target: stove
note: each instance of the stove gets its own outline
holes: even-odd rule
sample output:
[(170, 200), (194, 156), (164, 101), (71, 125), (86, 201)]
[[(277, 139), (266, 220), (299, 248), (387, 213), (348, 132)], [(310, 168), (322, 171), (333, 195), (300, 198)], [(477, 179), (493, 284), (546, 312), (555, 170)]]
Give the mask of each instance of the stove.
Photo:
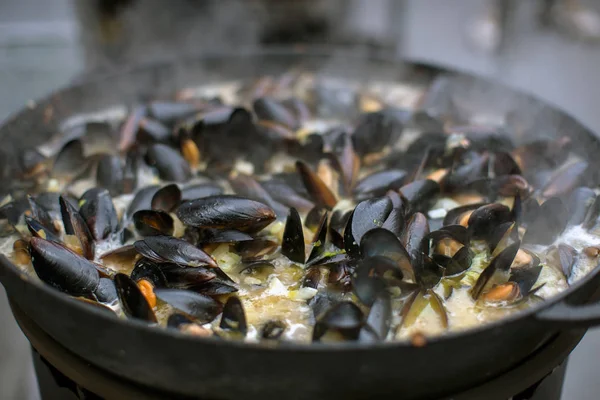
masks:
[[(31, 343), (33, 360), (42, 399), (79, 399), (84, 400), (125, 398), (130, 399), (165, 399), (182, 398), (174, 395), (128, 381), (90, 364), (61, 345), (44, 332), (21, 310), (11, 302), (11, 307), (18, 324)], [(569, 355), (585, 334), (585, 330), (574, 330), (560, 333), (513, 369), (482, 384), (459, 393), (448, 394), (444, 399), (451, 400), (560, 400)]]

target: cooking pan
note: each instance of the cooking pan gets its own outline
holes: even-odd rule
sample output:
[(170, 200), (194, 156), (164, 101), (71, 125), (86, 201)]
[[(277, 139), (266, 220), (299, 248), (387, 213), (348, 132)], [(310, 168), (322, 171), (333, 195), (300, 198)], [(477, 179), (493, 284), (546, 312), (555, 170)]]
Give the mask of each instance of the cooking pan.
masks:
[[(600, 267), (561, 294), (530, 309), (473, 329), (428, 339), (424, 346), (416, 347), (406, 342), (371, 344), (351, 343), (310, 345), (283, 343), (275, 347), (187, 336), (174, 330), (156, 329), (133, 320), (122, 320), (30, 279), (3, 257), (0, 261), (0, 279), (10, 299), (45, 332), (64, 346), (96, 366), (143, 385), (187, 396), (220, 399), (247, 398), (333, 399), (368, 398), (433, 398), (454, 393), (486, 381), (516, 365), (562, 330), (600, 325), (600, 305), (585, 305), (600, 283)], [(507, 121), (517, 143), (566, 133), (573, 139), (574, 151), (587, 159), (595, 170), (599, 161), (593, 155), (600, 146), (595, 136), (571, 118), (535, 99), (477, 77), (430, 68), (425, 69), (388, 59), (316, 50), (291, 50), (271, 49), (258, 52), (202, 55), (131, 70), (120, 74), (89, 80), (59, 91), (9, 119), (0, 129), (3, 189), (18, 171), (17, 156), (22, 149), (41, 143), (51, 135), (66, 117), (119, 104), (132, 104), (143, 99), (169, 95), (179, 88), (211, 82), (281, 73), (298, 67), (321, 74), (360, 80), (412, 80), (416, 85), (434, 83), (422, 102), (422, 111), (468, 121), (473, 113)]]

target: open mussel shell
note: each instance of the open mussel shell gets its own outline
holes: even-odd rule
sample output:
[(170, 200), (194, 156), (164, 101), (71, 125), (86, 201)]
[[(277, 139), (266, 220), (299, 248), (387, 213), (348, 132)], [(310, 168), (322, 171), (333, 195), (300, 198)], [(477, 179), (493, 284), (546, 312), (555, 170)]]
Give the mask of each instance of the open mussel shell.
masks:
[(97, 270), (92, 262), (82, 257), (59, 244), (44, 239), (33, 237), (30, 241), (30, 252), (34, 269), (36, 273), (41, 280), (58, 289), (74, 296), (84, 296), (92, 294), (98, 287), (100, 278)]
[(36, 219), (26, 216), (25, 217), (25, 223), (28, 229), (32, 236), (48, 240), (57, 243), (62, 243), (59, 237), (49, 230), (38, 221)]
[(247, 233), (234, 230), (206, 229), (198, 229), (197, 234), (196, 245), (214, 243), (236, 243), (249, 241), (253, 241), (255, 239)]
[(292, 261), (300, 264), (304, 264), (306, 255), (305, 252), (305, 245), (302, 221), (296, 209), (290, 208), (285, 227), (281, 247), (281, 253)]
[[(166, 287), (167, 283), (166, 277), (160, 264), (146, 258), (141, 258), (136, 262), (132, 271), (130, 277), (133, 281), (137, 282), (144, 279), (149, 281), (153, 286), (158, 287)], [(178, 265), (177, 267), (181, 269)]]
[(71, 203), (61, 196), (59, 199), (60, 209), (65, 232), (68, 235), (75, 235), (80, 242), (84, 257), (91, 260), (94, 258), (94, 251), (95, 247), (94, 243), (94, 239), (84, 219)]
[(181, 202), (182, 198), (182, 192), (176, 184), (170, 184), (156, 191), (151, 200), (151, 206), (152, 210), (164, 211), (168, 213), (174, 210), (178, 207)]
[(335, 195), (327, 185), (323, 181), (308, 165), (301, 161), (296, 161), (296, 169), (303, 182), (307, 192), (309, 193), (316, 206), (327, 208), (329, 210), (333, 209), (337, 203), (337, 199)]
[(359, 341), (364, 342), (376, 342), (385, 340), (390, 330), (392, 318), (392, 308), (390, 296), (386, 291), (381, 291), (376, 297), (366, 318), (365, 324), (361, 329), (359, 335)]
[(361, 202), (356, 206), (349, 219), (344, 232), (344, 245), (348, 254), (354, 257), (358, 257), (360, 252), (359, 247), (363, 236), (369, 231), (382, 226), (392, 210), (392, 201), (386, 196), (383, 197), (365, 200)]
[(99, 188), (92, 188), (85, 192), (80, 199), (80, 207), (79, 212), (85, 221), (92, 234), (93, 238), (97, 241), (105, 240), (118, 229), (118, 218), (110, 195), (107, 190)]
[(425, 215), (421, 213), (415, 213), (408, 221), (400, 239), (403, 246), (411, 257), (411, 261), (414, 265), (420, 261), (420, 255), (422, 248), (423, 239), (430, 233), (429, 224)]
[(36, 199), (28, 195), (27, 199), (29, 203), (29, 209), (31, 212), (31, 217), (38, 221), (47, 230), (55, 235), (60, 235), (60, 226), (54, 221), (52, 217), (46, 209), (36, 201)]
[(157, 236), (162, 235), (171, 236), (174, 231), (174, 222), (172, 216), (163, 211), (149, 210), (139, 210), (133, 214), (133, 220), (136, 231), (142, 236)]
[(282, 103), (275, 99), (270, 97), (261, 97), (253, 101), (253, 110), (259, 119), (275, 122), (294, 130), (299, 127), (299, 122), (292, 112), (285, 107)]
[(364, 321), (364, 315), (358, 306), (351, 302), (347, 301), (343, 301), (336, 304), (327, 310), (321, 318), (315, 324), (313, 332), (313, 341), (322, 341), (329, 333), (333, 334), (332, 340), (355, 340), (357, 339)]
[(492, 285), (502, 284), (508, 282), (510, 268), (516, 256), (519, 249), (520, 243), (518, 242), (507, 247), (495, 257), (492, 261), (483, 271), (474, 285), (471, 291), (471, 295), (474, 300), (479, 299), (481, 295), (494, 286)]
[(264, 204), (256, 201), (240, 197), (227, 195), (217, 195), (185, 202), (183, 202), (177, 211), (177, 216), (184, 224), (201, 228), (232, 229), (252, 233), (260, 231), (276, 219), (275, 213), (271, 208)]
[(444, 218), (443, 223), (444, 226), (448, 225), (459, 224), (464, 226), (468, 226), (468, 221), (473, 211), (481, 207), (486, 205), (486, 203), (476, 203), (457, 207), (448, 211), (448, 212)]
[(322, 216), (317, 228), (313, 237), (311, 250), (307, 259), (307, 263), (310, 264), (315, 262), (322, 257), (325, 251), (326, 245), (327, 233), (328, 231), (327, 227), (328, 213), (325, 212)]
[(220, 303), (208, 296), (186, 290), (172, 289), (163, 289), (157, 288), (153, 291), (160, 300), (170, 305), (182, 313), (187, 315), (201, 323), (207, 323), (213, 321), (222, 311), (223, 307)]
[(219, 327), (223, 330), (238, 334), (243, 337), (246, 336), (248, 329), (245, 313), (242, 303), (237, 296), (230, 296), (227, 300), (224, 306)]
[(124, 274), (120, 273), (114, 276), (114, 282), (123, 312), (130, 318), (138, 319), (152, 323), (157, 323), (156, 317), (146, 298), (136, 283), (131, 278)]
[(266, 204), (274, 210), (279, 217), (287, 213), (287, 207), (272, 198), (268, 191), (265, 190), (261, 184), (249, 175), (239, 173), (230, 179), (230, 184), (237, 195)]
[(216, 261), (206, 253), (198, 248), (183, 240), (168, 236), (151, 236), (134, 243), (136, 250), (145, 257), (157, 262), (169, 262), (184, 266), (188, 266), (193, 267), (202, 266), (217, 267)]
[(399, 138), (403, 130), (403, 124), (390, 109), (387, 109), (375, 112), (362, 114), (360, 119), (352, 135), (355, 151), (362, 156), (371, 153), (375, 153), (381, 151), (386, 145), (395, 143)]
[(578, 253), (576, 249), (571, 246), (562, 243), (560, 244), (549, 248), (546, 253), (546, 259), (548, 263), (562, 273), (567, 281), (568, 282), (572, 274), (574, 265), (577, 263), (578, 257)]
[(214, 280), (217, 276), (213, 268), (195, 267), (193, 268), (181, 267), (175, 264), (159, 264), (159, 268), (165, 278), (165, 287), (176, 289), (187, 289), (204, 293), (208, 295), (209, 294), (200, 289), (208, 282)]
[(492, 203), (480, 207), (473, 211), (470, 216), (468, 222), (468, 227), (470, 234), (473, 239), (488, 239), (496, 227), (504, 223), (512, 221), (513, 217), (511, 211), (507, 206), (497, 203)]
[(155, 194), (159, 189), (159, 185), (152, 185), (150, 186), (146, 186), (138, 190), (133, 198), (126, 211), (123, 217), (123, 226), (127, 225), (130, 219), (135, 212), (141, 210), (148, 210), (152, 208), (152, 200)]
[(416, 211), (424, 211), (428, 209), (430, 204), (440, 192), (440, 185), (435, 181), (428, 179), (414, 181), (405, 185), (400, 188), (400, 194), (404, 196), (408, 201), (410, 209)]
[(52, 170), (53, 177), (66, 180), (70, 180), (76, 177), (85, 168), (87, 161), (84, 154), (83, 143), (78, 139), (74, 139), (65, 144), (55, 158)]
[(385, 272), (392, 271), (392, 275), (398, 280), (402, 279), (402, 273), (396, 263), (392, 260), (386, 257), (380, 256), (377, 256), (363, 259), (358, 265), (355, 271), (354, 278), (352, 282), (353, 291), (363, 304), (370, 307), (380, 293), (386, 291), (388, 286), (386, 281), (383, 276)]
[(314, 203), (302, 195), (297, 190), (282, 179), (269, 179), (271, 180), (262, 181), (261, 184), (266, 191), (270, 194), (273, 199), (288, 207), (293, 207), (302, 212), (306, 212), (315, 207)]
[(391, 232), (382, 228), (377, 228), (369, 231), (363, 236), (360, 245), (360, 252), (363, 259), (380, 256), (386, 257), (394, 262), (402, 275), (414, 281), (414, 274), (410, 256), (398, 238)]

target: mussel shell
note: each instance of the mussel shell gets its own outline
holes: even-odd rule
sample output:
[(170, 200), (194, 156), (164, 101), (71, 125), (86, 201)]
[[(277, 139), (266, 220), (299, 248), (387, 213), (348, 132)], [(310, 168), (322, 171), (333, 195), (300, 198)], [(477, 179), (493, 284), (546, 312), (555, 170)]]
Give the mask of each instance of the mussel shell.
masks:
[(486, 205), (488, 203), (476, 203), (457, 207), (453, 209), (449, 210), (444, 219), (443, 225), (449, 225), (458, 224), (461, 218), (464, 214), (468, 212), (473, 211), (481, 207)]
[(284, 231), (281, 247), (281, 253), (292, 261), (297, 263), (304, 264), (306, 255), (302, 221), (296, 209), (290, 208)]
[(174, 149), (164, 144), (153, 144), (148, 150), (146, 157), (148, 164), (156, 168), (161, 179), (167, 181), (184, 182), (190, 179), (191, 175), (190, 167), (186, 160)]
[(296, 163), (296, 169), (303, 182), (307, 192), (309, 193), (314, 202), (317, 206), (326, 208), (330, 210), (337, 204), (337, 199), (334, 193), (330, 189), (312, 169), (308, 165), (303, 162), (298, 160)]
[(314, 207), (313, 203), (295, 190), (294, 188), (284, 181), (280, 179), (273, 179), (266, 181), (262, 181), (261, 184), (264, 188), (272, 197), (272, 198), (288, 207), (293, 207), (302, 212), (306, 212)]
[(544, 198), (548, 198), (562, 195), (571, 192), (582, 180), (589, 165), (586, 161), (579, 161), (568, 165), (556, 171), (542, 190), (542, 195)]
[(94, 293), (95, 298), (96, 297), (97, 301), (103, 303), (107, 304), (111, 304), (117, 300), (118, 296), (116, 288), (112, 280), (107, 278), (100, 278), (98, 286)]
[(364, 321), (364, 316), (360, 308), (353, 303), (347, 301), (343, 301), (336, 304), (324, 313), (325, 314), (316, 322), (313, 333), (313, 341), (318, 341), (330, 330), (336, 331), (342, 335), (346, 340), (356, 340)]
[(80, 208), (79, 212), (87, 224), (93, 237), (96, 241), (107, 239), (111, 233), (115, 232), (118, 227), (118, 218), (110, 194), (106, 189), (94, 188), (85, 192), (80, 199)]
[(198, 229), (198, 237), (196, 241), (196, 245), (202, 244), (213, 243), (236, 243), (248, 241), (254, 241), (254, 238), (246, 233), (235, 230), (204, 229)]
[[(167, 280), (163, 271), (160, 264), (146, 258), (142, 258), (136, 262), (134, 267), (130, 275), (130, 277), (133, 281), (137, 282), (143, 279), (147, 280), (152, 283), (154, 287), (167, 287)], [(182, 269), (182, 268), (178, 266), (176, 267)]]
[(492, 261), (481, 273), (471, 291), (471, 295), (474, 300), (476, 300), (483, 294), (486, 289), (491, 287), (494, 284), (499, 284), (506, 283), (509, 277), (508, 273), (520, 246), (519, 241), (509, 246), (497, 255)]
[(33, 197), (28, 195), (27, 199), (29, 203), (29, 208), (31, 211), (31, 216), (41, 224), (45, 227), (45, 229), (56, 235), (60, 233), (58, 227), (53, 219), (46, 209), (41, 206)]
[[(361, 302), (367, 306), (371, 306), (379, 294), (386, 291), (388, 286), (385, 279), (377, 273), (389, 270), (399, 272), (398, 266), (389, 258), (381, 256), (374, 257), (366, 258), (361, 261), (356, 268), (352, 283), (354, 294), (359, 298)], [(400, 279), (402, 275), (400, 271)]]
[(253, 103), (253, 110), (259, 119), (271, 121), (281, 124), (289, 128), (294, 130), (299, 127), (299, 121), (290, 110), (289, 110), (278, 101), (269, 97), (257, 98)]
[(237, 195), (263, 203), (274, 209), (278, 216), (285, 215), (287, 212), (287, 208), (283, 205), (273, 199), (269, 193), (263, 188), (261, 184), (252, 177), (245, 174), (239, 174), (230, 180), (230, 184)]
[(407, 176), (406, 171), (398, 169), (390, 169), (386, 170), (380, 171), (367, 176), (358, 182), (353, 191), (354, 195), (360, 199), (385, 195), (390, 190), (396, 190), (402, 187)]
[(212, 268), (196, 267), (192, 268), (184, 267), (174, 264), (158, 264), (158, 268), (164, 277), (165, 281), (165, 285), (154, 285), (158, 287), (166, 287), (174, 289), (188, 289), (193, 290), (194, 288), (204, 284), (209, 281), (215, 279), (217, 275)]
[(151, 206), (152, 210), (155, 210), (167, 212), (167, 213), (173, 211), (181, 203), (182, 197), (182, 192), (176, 184), (170, 184), (158, 190), (153, 196), (151, 202)]
[(153, 311), (145, 297), (135, 282), (125, 274), (119, 273), (114, 277), (114, 282), (121, 305), (122, 310), (128, 317), (138, 319), (152, 323), (157, 323), (157, 319)]
[(129, 220), (136, 211), (143, 210), (147, 210), (152, 208), (152, 200), (155, 194), (159, 189), (159, 185), (150, 185), (152, 186), (147, 186), (138, 190), (135, 195), (128, 207), (123, 218), (123, 225), (125, 226), (129, 221)]
[(391, 326), (392, 314), (392, 308), (390, 296), (385, 290), (377, 295), (366, 318), (365, 324), (361, 330), (359, 336), (359, 341), (364, 342), (371, 342), (384, 341), (388, 334)]
[(169, 236), (150, 236), (133, 244), (140, 254), (157, 262), (169, 262), (184, 266), (196, 267), (203, 266), (217, 267), (216, 261), (203, 251), (187, 242), (183, 240)]
[(121, 164), (121, 160), (118, 156), (106, 154), (100, 158), (97, 168), (96, 177), (97, 185), (102, 188), (107, 189), (112, 196), (116, 196), (123, 193), (123, 184), (124, 174), (123, 167)]
[(174, 230), (174, 222), (172, 217), (167, 213), (163, 211), (147, 210), (139, 210), (133, 214), (133, 221), (137, 232), (142, 236), (155, 236), (164, 235), (169, 236), (173, 234)]
[(400, 193), (408, 200), (410, 208), (415, 211), (424, 211), (428, 209), (429, 205), (440, 192), (440, 185), (435, 181), (428, 179), (414, 181), (405, 185), (400, 188)]
[(78, 175), (85, 167), (87, 163), (84, 154), (83, 143), (78, 139), (74, 139), (65, 144), (54, 160), (52, 171), (53, 176), (59, 178), (71, 179)]
[(423, 240), (430, 232), (428, 221), (424, 214), (420, 213), (415, 213), (409, 220), (401, 237), (400, 238), (402, 244), (410, 256), (413, 267), (420, 261), (420, 254), (422, 251), (422, 246)]
[(389, 110), (383, 110), (378, 112), (368, 113), (362, 115), (352, 135), (355, 150), (359, 155), (363, 156), (369, 153), (373, 153), (378, 152), (383, 149), (386, 145), (395, 143), (399, 138), (402, 133), (403, 125), (401, 121)]
[(48, 240), (57, 243), (62, 244), (60, 238), (50, 231), (37, 220), (27, 216), (25, 216), (25, 223), (32, 236)]
[(326, 240), (328, 231), (327, 226), (328, 214), (326, 213), (322, 215), (321, 220), (314, 235), (312, 242), (312, 248), (307, 259), (307, 263), (311, 263), (320, 258), (324, 254), (326, 246)]
[(482, 206), (473, 211), (468, 221), (468, 228), (472, 238), (477, 239), (488, 239), (495, 228), (504, 223), (512, 221), (513, 217), (511, 211), (507, 206), (497, 203), (494, 203)]
[(94, 243), (94, 239), (84, 219), (71, 203), (61, 196), (59, 199), (60, 209), (63, 223), (66, 235), (75, 235), (80, 241), (84, 257), (91, 260), (94, 258), (94, 251), (95, 247)]
[[(414, 275), (410, 256), (398, 238), (391, 232), (382, 228), (377, 228), (367, 232), (363, 237), (360, 244), (360, 250), (361, 256), (365, 259), (378, 256), (382, 256), (394, 261), (402, 274), (412, 280), (414, 280)], [(403, 279), (401, 275), (399, 279)]]
[(197, 320), (201, 323), (207, 323), (213, 321), (221, 312), (223, 308), (221, 304), (210, 297), (192, 291), (175, 289), (162, 289), (156, 288), (154, 291), (157, 297), (162, 301), (167, 303), (179, 311)]
[(154, 101), (148, 105), (148, 114), (165, 124), (171, 124), (179, 120), (182, 120), (195, 114), (199, 110), (196, 104), (185, 102), (176, 102)]
[(39, 238), (33, 237), (30, 241), (30, 252), (34, 269), (36, 273), (41, 280), (58, 289), (74, 296), (85, 295), (89, 295), (95, 291), (98, 287), (100, 278), (98, 272), (93, 263), (59, 244)]
[(221, 320), (219, 326), (221, 329), (240, 333), (242, 336), (246, 336), (248, 328), (244, 309), (241, 300), (236, 296), (230, 296), (227, 300), (223, 308)]
[(258, 232), (271, 223), (275, 218), (275, 212), (265, 204), (244, 198), (235, 196), (223, 195), (217, 195), (185, 202), (183, 202), (177, 211), (177, 216), (184, 224), (197, 227), (221, 229), (233, 229), (245, 232)]
[(359, 203), (355, 208), (346, 226), (344, 233), (344, 245), (347, 253), (354, 257), (358, 257), (360, 253), (359, 247), (364, 234), (371, 230), (382, 226), (388, 217), (392, 210), (392, 202), (387, 196), (378, 198), (365, 200)]
[(528, 294), (532, 289), (539, 277), (542, 269), (542, 265), (538, 265), (521, 268), (517, 268), (511, 269), (511, 274), (509, 280), (518, 284), (519, 288), (519, 292), (523, 295)]

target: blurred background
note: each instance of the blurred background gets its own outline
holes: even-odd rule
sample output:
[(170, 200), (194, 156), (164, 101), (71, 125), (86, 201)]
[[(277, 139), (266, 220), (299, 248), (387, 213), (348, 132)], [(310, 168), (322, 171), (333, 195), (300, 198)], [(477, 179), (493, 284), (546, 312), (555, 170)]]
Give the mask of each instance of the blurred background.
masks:
[[(483, 75), (536, 95), (570, 113), (595, 132), (600, 132), (600, 114), (597, 110), (600, 99), (600, 4), (591, 0), (212, 0), (1, 0), (0, 5), (0, 120), (54, 89), (90, 75), (114, 71), (129, 65), (221, 48), (234, 49), (280, 43), (324, 43), (354, 47), (356, 51), (381, 52), (407, 59), (430, 62)], [(28, 344), (14, 322), (3, 291), (0, 286), (0, 399), (34, 399), (38, 397)], [(595, 355), (600, 347), (600, 331), (590, 331), (570, 358), (563, 399), (597, 399), (600, 383), (596, 377), (600, 362)]]

